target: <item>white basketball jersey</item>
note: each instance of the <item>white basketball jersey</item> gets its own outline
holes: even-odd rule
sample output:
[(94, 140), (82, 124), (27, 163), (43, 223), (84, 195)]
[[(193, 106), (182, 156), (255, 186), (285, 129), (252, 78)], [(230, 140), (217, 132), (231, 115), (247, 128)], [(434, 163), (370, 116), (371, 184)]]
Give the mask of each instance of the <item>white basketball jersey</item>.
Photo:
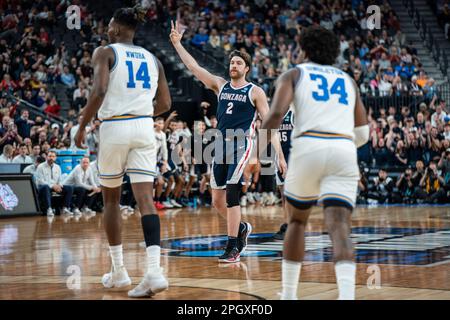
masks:
[(312, 63), (305, 63), (297, 65), (301, 72), (300, 78), (295, 89), (293, 105), (294, 104), (296, 117), (293, 138), (298, 137), (306, 132), (313, 132), (337, 134), (348, 136), (354, 138), (354, 113), (356, 97), (355, 89), (352, 81), (349, 75), (342, 71), (334, 67)]
[(142, 47), (126, 44), (117, 43), (109, 45), (114, 51), (115, 55), (115, 62), (110, 71), (110, 78), (107, 93), (98, 113), (99, 118), (102, 120), (116, 116), (126, 115), (149, 116), (153, 116), (153, 100), (156, 94), (159, 74), (158, 65), (155, 57), (148, 51)]

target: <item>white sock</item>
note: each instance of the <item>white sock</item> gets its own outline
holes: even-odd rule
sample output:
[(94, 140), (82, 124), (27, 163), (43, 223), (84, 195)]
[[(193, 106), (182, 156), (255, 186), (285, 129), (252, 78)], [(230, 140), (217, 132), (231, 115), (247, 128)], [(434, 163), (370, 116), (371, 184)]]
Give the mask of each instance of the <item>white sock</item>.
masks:
[(109, 246), (110, 252), (111, 257), (114, 270), (118, 270), (121, 267), (123, 267), (123, 253), (122, 244), (114, 246)]
[(147, 272), (150, 273), (157, 273), (161, 271), (160, 266), (160, 262), (161, 250), (160, 246), (154, 245), (153, 245), (146, 248), (147, 256)]
[(282, 291), (281, 300), (297, 300), (297, 289), (300, 275), (301, 267), (301, 262), (290, 261), (283, 259), (282, 262)]
[(339, 296), (338, 300), (355, 300), (355, 286), (356, 264), (351, 261), (340, 261), (335, 264), (335, 270), (338, 288), (339, 290)]

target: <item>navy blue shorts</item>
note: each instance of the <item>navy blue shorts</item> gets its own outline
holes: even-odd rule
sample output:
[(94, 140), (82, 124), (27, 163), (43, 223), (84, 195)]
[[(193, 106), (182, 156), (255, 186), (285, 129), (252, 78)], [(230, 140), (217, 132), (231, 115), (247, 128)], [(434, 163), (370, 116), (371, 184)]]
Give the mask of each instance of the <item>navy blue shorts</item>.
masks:
[(218, 153), (216, 148), (216, 153), (213, 159), (211, 177), (211, 187), (214, 189), (225, 189), (227, 184), (237, 184), (241, 183), (244, 170), (250, 158), (254, 142), (248, 138), (240, 143), (234, 142), (233, 148), (230, 150), (226, 150), (225, 144), (221, 150), (223, 151)]

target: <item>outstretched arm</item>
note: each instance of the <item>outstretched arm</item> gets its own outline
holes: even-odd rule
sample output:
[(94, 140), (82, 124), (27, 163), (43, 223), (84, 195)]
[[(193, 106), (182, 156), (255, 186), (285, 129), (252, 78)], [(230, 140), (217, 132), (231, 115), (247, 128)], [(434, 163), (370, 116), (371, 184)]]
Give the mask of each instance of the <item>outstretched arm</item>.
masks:
[(186, 66), (194, 75), (198, 79), (208, 88), (213, 90), (217, 95), (221, 87), (227, 81), (219, 76), (214, 75), (199, 65), (193, 57), (186, 50), (181, 43), (181, 39), (184, 32), (181, 31), (181, 27), (179, 25), (177, 20), (175, 24), (171, 21), (172, 30), (171, 28), (170, 38), (173, 45), (181, 59)]

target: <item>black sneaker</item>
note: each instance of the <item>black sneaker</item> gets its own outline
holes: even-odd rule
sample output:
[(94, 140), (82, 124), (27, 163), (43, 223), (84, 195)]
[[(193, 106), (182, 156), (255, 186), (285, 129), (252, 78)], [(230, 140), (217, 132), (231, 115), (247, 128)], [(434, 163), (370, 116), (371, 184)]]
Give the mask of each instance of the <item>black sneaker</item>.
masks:
[(237, 246), (239, 253), (243, 253), (246, 250), (248, 242), (248, 238), (252, 231), (252, 227), (250, 223), (246, 222), (241, 222), (241, 224), (239, 230)]
[(277, 240), (282, 240), (280, 241), (284, 240), (285, 235), (287, 228), (288, 225), (285, 223), (280, 226), (280, 230), (274, 235), (274, 239)]
[(230, 248), (232, 247), (227, 247), (225, 250), (225, 251), (218, 259), (219, 262), (232, 263), (239, 262), (240, 260), (240, 255), (239, 251), (236, 247)]

